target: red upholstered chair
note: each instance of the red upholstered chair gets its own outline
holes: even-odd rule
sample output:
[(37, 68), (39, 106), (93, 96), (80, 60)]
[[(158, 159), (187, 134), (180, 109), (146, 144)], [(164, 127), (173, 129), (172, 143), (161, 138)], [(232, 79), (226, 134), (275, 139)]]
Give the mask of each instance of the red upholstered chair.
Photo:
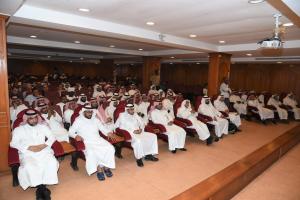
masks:
[[(17, 177), (18, 171), (18, 169), (20, 165), (19, 155), (18, 150), (9, 146), (8, 151), (8, 165), (10, 166), (13, 178), (13, 185), (14, 187), (19, 185), (18, 176)], [(52, 145), (51, 148), (53, 149), (55, 157), (59, 157), (65, 154), (64, 150), (62, 146), (59, 142), (55, 141)], [(15, 121), (13, 125), (13, 129), (17, 128), (23, 121), (23, 116), (26, 111), (30, 109), (25, 109), (18, 114), (18, 118)]]

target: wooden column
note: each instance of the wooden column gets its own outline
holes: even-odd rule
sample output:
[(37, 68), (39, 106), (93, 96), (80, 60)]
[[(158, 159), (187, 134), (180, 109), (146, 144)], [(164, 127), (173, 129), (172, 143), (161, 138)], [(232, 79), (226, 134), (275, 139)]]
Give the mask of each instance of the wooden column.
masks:
[(158, 81), (160, 78), (160, 74), (161, 58), (157, 57), (144, 57), (143, 60), (143, 76), (142, 81), (143, 89), (145, 90), (149, 89), (149, 88), (151, 84), (151, 80), (156, 74), (154, 73), (158, 72), (157, 77)]
[(208, 80), (208, 95), (211, 96), (215, 95), (219, 93), (219, 89), (220, 85), (222, 82), (224, 77), (229, 78), (230, 70), (231, 58), (231, 54), (219, 53), (210, 53), (209, 56), (209, 61)]
[(0, 171), (4, 171), (8, 170), (8, 159), (7, 155), (8, 151), (8, 147), (11, 137), (10, 127), (9, 106), (8, 84), (7, 65), (7, 59), (6, 54), (7, 56), (6, 43), (6, 28), (5, 24), (8, 17), (3, 15), (0, 15), (0, 98), (1, 96), (0, 105)]

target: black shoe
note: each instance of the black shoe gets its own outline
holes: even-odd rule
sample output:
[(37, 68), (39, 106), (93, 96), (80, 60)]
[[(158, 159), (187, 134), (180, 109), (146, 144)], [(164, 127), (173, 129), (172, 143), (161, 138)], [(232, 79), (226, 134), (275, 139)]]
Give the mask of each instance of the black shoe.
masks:
[(207, 146), (211, 145), (213, 143), (213, 139), (210, 135), (209, 139), (208, 137), (206, 141)]
[(46, 187), (43, 191), (44, 200), (51, 200), (51, 191), (47, 188)]
[(36, 200), (44, 200), (43, 189), (39, 187), (38, 187), (36, 191)]
[(267, 125), (266, 120), (262, 120), (262, 123), (265, 125)]
[(277, 124), (276, 120), (273, 119), (272, 122), (273, 124)]
[(170, 151), (174, 154), (176, 153), (176, 150), (174, 150)]
[(237, 127), (236, 132), (242, 132), (242, 130), (238, 128)]
[(154, 161), (155, 162), (159, 160), (159, 159), (155, 157), (152, 155), (146, 155), (145, 158), (145, 160), (150, 161)]
[(142, 159), (137, 159), (136, 162), (137, 162), (137, 166), (142, 167), (144, 166)]
[(185, 148), (179, 148), (179, 150), (183, 151), (187, 151), (187, 149)]
[(219, 140), (220, 139), (216, 136), (214, 139), (215, 142), (218, 142)]

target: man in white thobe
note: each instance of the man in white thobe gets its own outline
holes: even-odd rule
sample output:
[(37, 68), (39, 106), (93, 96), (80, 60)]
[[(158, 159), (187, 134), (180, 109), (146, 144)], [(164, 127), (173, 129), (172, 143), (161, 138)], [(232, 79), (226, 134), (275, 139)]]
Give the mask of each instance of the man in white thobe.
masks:
[(224, 78), (224, 79), (221, 85), (220, 86), (220, 94), (224, 96), (225, 102), (225, 104), (229, 107), (230, 102), (229, 101), (229, 97), (232, 91), (231, 90), (229, 86), (229, 80), (228, 78)]
[(22, 111), (28, 108), (24, 105), (20, 99), (16, 96), (12, 96), (11, 99), (10, 116), (11, 123), (13, 124), (16, 119), (17, 119), (17, 115)]
[(209, 123), (214, 125), (215, 127), (215, 133), (220, 139), (224, 133), (226, 136), (228, 133), (228, 129), (229, 123), (219, 111), (212, 105), (209, 97), (208, 96), (204, 96), (201, 101), (201, 103), (198, 109), (198, 113), (208, 116), (212, 118), (212, 121), (208, 122)]
[(50, 199), (50, 190), (44, 185), (52, 185), (58, 183), (58, 178), (57, 174), (59, 166), (58, 162), (54, 156), (54, 153), (51, 147), (55, 140), (49, 129), (46, 125), (41, 123), (41, 118), (35, 110), (29, 110), (24, 113), (23, 119), (23, 123), (18, 127), (13, 130), (11, 143), (10, 144), (11, 147), (18, 149), (20, 161), (20, 165), (18, 173), (18, 177), (19, 181), (21, 187), (25, 190), (29, 187), (37, 187), (36, 195), (37, 199)]
[(39, 104), (37, 108), (37, 110), (41, 112), (41, 115), (47, 123), (48, 124), (51, 131), (51, 132), (57, 141), (61, 142), (64, 141), (69, 142), (69, 139), (68, 132), (64, 127), (63, 123), (62, 118), (56, 111), (51, 108), (46, 104)]
[(134, 105), (135, 111), (142, 119), (145, 125), (148, 124), (149, 120), (148, 115), (148, 109), (150, 105), (150, 102), (148, 102), (148, 98), (146, 94), (144, 94), (140, 97), (141, 96), (137, 96), (135, 99), (135, 103)]
[(173, 118), (175, 117), (174, 113), (174, 109), (173, 109), (175, 101), (175, 99), (173, 95), (167, 95), (167, 97), (162, 100), (163, 109), (167, 111)]
[(283, 100), (283, 104), (292, 108), (291, 110), (294, 114), (295, 121), (296, 120), (300, 120), (300, 107), (299, 109), (298, 104), (294, 97), (294, 94), (292, 93), (288, 94)]
[(239, 114), (235, 112), (229, 112), (229, 110), (227, 106), (224, 102), (224, 97), (221, 95), (219, 95), (217, 99), (214, 101), (214, 105), (217, 110), (221, 112), (223, 112), (227, 114), (230, 121), (231, 122), (237, 127), (237, 130), (239, 130), (239, 128), (241, 125), (241, 119)]
[(272, 95), (268, 101), (267, 105), (274, 106), (276, 108), (278, 115), (280, 119), (281, 120), (282, 120), (286, 121), (288, 118), (288, 113), (286, 109), (279, 107), (283, 105), (282, 104), (279, 99), (279, 96), (277, 95)]
[(117, 105), (118, 107), (119, 101), (116, 99), (114, 98), (113, 97), (109, 103), (109, 105), (105, 110), (106, 116), (107, 116), (112, 119), (114, 119), (114, 113), (116, 109)]
[(178, 108), (177, 113), (177, 117), (179, 117), (191, 121), (192, 125), (193, 126), (187, 127), (190, 128), (195, 129), (199, 137), (199, 139), (203, 141), (206, 140), (207, 145), (208, 145), (212, 144), (213, 138), (211, 136), (208, 128), (207, 125), (197, 119), (197, 112), (195, 112), (192, 108), (189, 100), (184, 100), (183, 102), (182, 100), (181, 106)]
[(144, 129), (145, 126), (141, 119), (134, 111), (134, 105), (132, 104), (128, 104), (127, 103), (125, 112), (121, 113), (115, 124), (115, 126), (121, 129), (128, 131), (131, 137), (131, 145), (133, 149), (137, 164), (140, 168), (144, 166), (142, 158), (143, 159), (153, 161), (158, 161), (158, 158), (154, 157), (154, 155), (158, 154), (158, 148), (157, 137), (154, 133), (145, 132)]
[(243, 100), (241, 98), (238, 93), (233, 93), (231, 94), (229, 99), (230, 103), (233, 103), (233, 106), (236, 111), (241, 115), (247, 115), (247, 103)]
[(150, 119), (151, 119), (153, 123), (162, 125), (165, 127), (166, 131), (164, 134), (168, 136), (168, 139), (169, 149), (172, 153), (176, 153), (177, 148), (178, 149), (183, 151), (187, 151), (184, 147), (185, 145), (186, 133), (184, 129), (174, 124), (174, 117), (173, 117), (165, 110), (163, 110), (163, 107), (162, 102), (159, 101), (155, 102), (153, 106), (156, 107), (150, 113)]
[(72, 125), (69, 130), (69, 135), (73, 138), (78, 141), (83, 141), (85, 146), (84, 154), (86, 159), (86, 170), (89, 176), (97, 171), (97, 177), (99, 181), (105, 180), (105, 175), (108, 177), (112, 177), (113, 175), (110, 169), (115, 169), (115, 149), (110, 143), (100, 136), (99, 131), (100, 131), (109, 138), (113, 138), (114, 137), (113, 133), (106, 129), (100, 121), (95, 117), (95, 113), (91, 106), (92, 105), (85, 105), (80, 112), (79, 118), (78, 116)]
[(265, 120), (269, 119), (273, 120), (274, 118), (274, 114), (273, 110), (271, 110), (267, 108), (264, 107), (264, 103), (259, 101), (255, 96), (256, 95), (251, 94), (248, 98), (248, 102), (247, 102), (249, 106), (251, 106), (257, 108), (259, 116), (263, 123), (265, 123)]

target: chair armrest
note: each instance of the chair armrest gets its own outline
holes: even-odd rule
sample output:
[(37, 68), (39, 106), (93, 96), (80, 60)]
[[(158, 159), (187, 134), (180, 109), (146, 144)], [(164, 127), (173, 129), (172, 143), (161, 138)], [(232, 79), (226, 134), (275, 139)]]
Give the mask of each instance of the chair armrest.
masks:
[(18, 151), (18, 150), (9, 146), (8, 151), (8, 165), (11, 166), (16, 164), (20, 164), (19, 156)]
[(53, 149), (54, 153), (55, 156), (57, 157), (61, 156), (65, 154), (64, 150), (61, 144), (57, 141), (56, 141), (52, 144), (51, 148)]
[(207, 123), (214, 120), (209, 116), (199, 113), (197, 117), (197, 119), (204, 123)]
[(192, 126), (193, 125), (191, 121), (187, 119), (176, 117), (176, 120), (180, 121), (186, 124), (186, 126)]
[(123, 137), (125, 141), (127, 140), (131, 140), (131, 136), (129, 132), (125, 130), (118, 128), (116, 130), (116, 134)]
[(183, 122), (178, 120), (179, 119), (174, 119), (174, 124), (181, 127), (182, 128), (186, 128), (187, 126), (187, 124)]
[(81, 151), (85, 150), (85, 146), (83, 141), (78, 141), (73, 138), (70, 138), (70, 143), (75, 147), (76, 151)]

